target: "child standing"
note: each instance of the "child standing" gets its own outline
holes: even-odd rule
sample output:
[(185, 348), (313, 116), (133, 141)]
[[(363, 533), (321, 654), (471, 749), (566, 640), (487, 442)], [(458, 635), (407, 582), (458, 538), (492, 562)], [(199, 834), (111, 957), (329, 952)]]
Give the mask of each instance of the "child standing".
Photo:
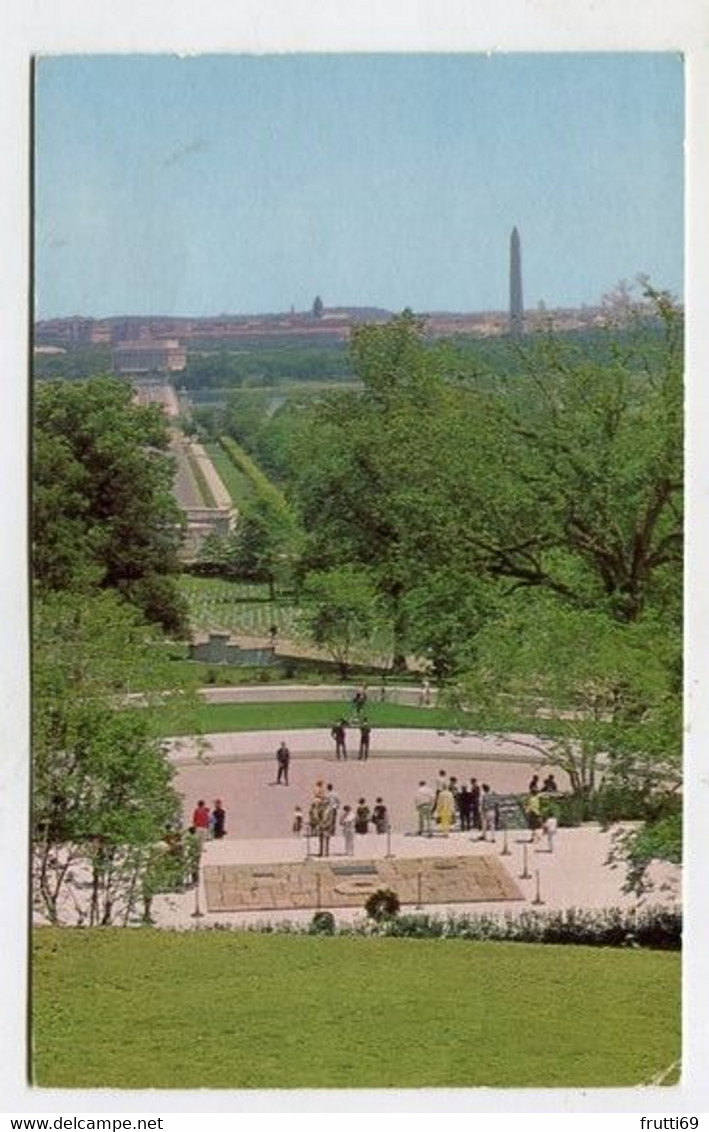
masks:
[(557, 831), (558, 821), (555, 815), (549, 815), (544, 819), (543, 828), (544, 833), (547, 839), (548, 852), (553, 853), (554, 849), (554, 841)]

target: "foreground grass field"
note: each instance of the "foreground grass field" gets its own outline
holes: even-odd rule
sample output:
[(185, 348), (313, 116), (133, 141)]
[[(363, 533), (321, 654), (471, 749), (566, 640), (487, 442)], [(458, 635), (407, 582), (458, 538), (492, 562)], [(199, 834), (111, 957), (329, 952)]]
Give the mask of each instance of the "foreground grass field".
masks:
[(37, 1085), (67, 1087), (267, 1088), (271, 1087), (628, 1086), (649, 1082), (676, 1061), (680, 1052), (680, 962), (677, 953), (474, 942), (267, 936), (244, 933), (172, 933), (147, 930), (82, 930), (45, 928), (35, 931), (33, 981), (34, 1077)]
[[(347, 701), (318, 701), (251, 704), (230, 704), (202, 705), (188, 711), (169, 705), (154, 712), (160, 735), (185, 735), (197, 730), (203, 733), (320, 728), (329, 730), (338, 718), (351, 716), (351, 704)], [(457, 716), (443, 709), (428, 709), (405, 705), (373, 703), (367, 707), (367, 717), (373, 728), (452, 728), (456, 726)], [(354, 720), (351, 743), (358, 741), (357, 725)]]

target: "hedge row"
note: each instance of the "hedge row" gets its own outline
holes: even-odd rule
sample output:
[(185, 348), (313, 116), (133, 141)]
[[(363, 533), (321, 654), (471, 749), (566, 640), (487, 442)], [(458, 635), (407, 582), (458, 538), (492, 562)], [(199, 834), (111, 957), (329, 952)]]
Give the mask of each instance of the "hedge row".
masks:
[(239, 444), (230, 437), (221, 434), (219, 438), (219, 443), (230, 460), (248, 479), (259, 498), (279, 510), (287, 510), (287, 503), (281, 491), (276, 487)]
[(567, 909), (562, 911), (529, 912), (506, 916), (451, 914), (444, 917), (433, 914), (415, 913), (393, 916), (377, 922), (370, 919), (337, 926), (331, 913), (322, 911), (315, 914), (308, 925), (289, 922), (252, 924), (247, 930), (260, 933), (384, 937), (420, 939), (464, 939), (468, 940), (566, 944), (606, 947), (640, 947), (668, 950), (680, 950), (682, 934), (682, 913), (680, 908), (649, 907), (638, 910), (611, 908), (599, 910)]

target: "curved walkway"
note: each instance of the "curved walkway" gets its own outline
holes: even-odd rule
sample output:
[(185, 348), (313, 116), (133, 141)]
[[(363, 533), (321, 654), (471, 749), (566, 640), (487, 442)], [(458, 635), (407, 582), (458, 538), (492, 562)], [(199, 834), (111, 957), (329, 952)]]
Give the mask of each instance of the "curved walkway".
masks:
[[(198, 695), (209, 704), (233, 703), (317, 702), (351, 702), (360, 685), (340, 684), (272, 684), (256, 685), (250, 684), (201, 688)], [(413, 685), (393, 685), (384, 687), (383, 697), (381, 687), (369, 688), (368, 692), (371, 703), (385, 702), (416, 706), (421, 705), (421, 689)], [(430, 706), (436, 706), (437, 695), (435, 689), (430, 689)]]
[[(370, 761), (384, 758), (439, 758), (512, 762), (537, 767), (544, 764), (544, 744), (533, 735), (511, 733), (503, 738), (479, 734), (458, 735), (454, 732), (432, 729), (381, 728), (372, 731)], [(339, 765), (334, 755), (334, 743), (328, 729), (315, 729), (216, 733), (205, 735), (200, 741), (190, 737), (168, 739), (171, 762), (180, 766), (194, 764), (275, 760), (275, 753), (282, 740), (286, 741), (294, 759), (331, 758), (334, 765)], [(348, 762), (357, 763), (358, 730), (354, 726), (348, 733)]]

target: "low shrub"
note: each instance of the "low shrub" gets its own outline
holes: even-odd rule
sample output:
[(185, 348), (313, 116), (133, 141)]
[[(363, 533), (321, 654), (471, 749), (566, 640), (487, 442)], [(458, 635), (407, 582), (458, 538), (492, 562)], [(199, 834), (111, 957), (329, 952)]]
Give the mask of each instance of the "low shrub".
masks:
[(330, 911), (320, 910), (315, 913), (312, 918), (308, 930), (308, 934), (327, 935), (334, 935), (336, 928), (335, 918)]
[(546, 798), (542, 795), (542, 810), (544, 815), (551, 814), (556, 816), (560, 827), (573, 827), (587, 821), (596, 821), (605, 827), (617, 822), (628, 821), (654, 821), (681, 813), (681, 796), (669, 793), (652, 793), (615, 784), (608, 784), (587, 795), (571, 794)]

